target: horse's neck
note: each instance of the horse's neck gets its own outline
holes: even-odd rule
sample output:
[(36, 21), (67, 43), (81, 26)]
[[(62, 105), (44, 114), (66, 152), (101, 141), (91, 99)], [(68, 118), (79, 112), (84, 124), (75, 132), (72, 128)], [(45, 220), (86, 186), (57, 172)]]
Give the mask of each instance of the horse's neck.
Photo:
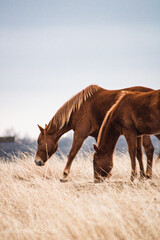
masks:
[(55, 131), (57, 140), (64, 134), (72, 129), (67, 125), (63, 126), (62, 128), (58, 129)]
[(109, 126), (104, 130), (103, 137), (101, 139), (100, 148), (105, 154), (112, 155), (114, 151), (115, 147), (119, 137), (121, 136), (120, 131), (119, 131), (115, 128), (113, 128)]

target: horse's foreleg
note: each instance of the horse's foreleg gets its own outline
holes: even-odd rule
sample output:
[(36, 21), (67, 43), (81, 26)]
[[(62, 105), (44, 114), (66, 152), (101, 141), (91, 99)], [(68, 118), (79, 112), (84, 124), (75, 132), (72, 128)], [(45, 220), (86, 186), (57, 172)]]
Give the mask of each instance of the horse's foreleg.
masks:
[(131, 169), (132, 167), (131, 174), (131, 181), (134, 181), (135, 176), (137, 176), (136, 165), (136, 157), (137, 141), (137, 137), (135, 133), (131, 132), (129, 132), (127, 131), (124, 135), (126, 139), (128, 146), (129, 153), (131, 160)]
[(142, 137), (138, 137), (137, 140), (137, 158), (139, 163), (140, 171), (140, 178), (144, 178), (145, 177), (145, 173), (143, 164), (143, 160), (142, 157), (143, 159), (142, 154)]
[(154, 148), (151, 141), (150, 136), (143, 136), (143, 144), (144, 148), (147, 158), (147, 162), (146, 177), (148, 178), (152, 178), (152, 168), (153, 156)]
[(72, 162), (73, 161), (75, 157), (82, 145), (85, 139), (86, 138), (80, 138), (78, 134), (75, 133), (74, 136), (72, 147), (68, 156), (68, 158), (65, 168), (63, 172), (63, 177), (62, 175), (61, 181), (63, 182), (67, 181), (67, 178), (69, 174)]

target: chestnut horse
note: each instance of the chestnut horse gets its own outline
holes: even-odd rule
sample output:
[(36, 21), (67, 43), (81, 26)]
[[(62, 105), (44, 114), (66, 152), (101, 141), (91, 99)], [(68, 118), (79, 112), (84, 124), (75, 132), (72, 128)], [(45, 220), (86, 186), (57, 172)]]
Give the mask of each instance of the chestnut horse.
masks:
[[(101, 181), (101, 178), (109, 176), (113, 165), (113, 152), (118, 139), (120, 135), (124, 135), (126, 139), (131, 160), (131, 169), (132, 167), (131, 176), (131, 180), (133, 181), (136, 174), (136, 167), (137, 141), (137, 137), (140, 137), (144, 135), (156, 135), (160, 133), (160, 90), (157, 90), (146, 93), (134, 92), (130, 92), (122, 91), (119, 98), (115, 104), (111, 108), (106, 115), (100, 129), (97, 142), (97, 147), (95, 144), (94, 147), (95, 151), (93, 156), (94, 160), (94, 174), (95, 182)], [(147, 171), (151, 171), (148, 168)]]
[[(98, 133), (101, 125), (106, 113), (116, 101), (121, 90), (106, 90), (96, 85), (91, 85), (83, 90), (73, 97), (60, 108), (51, 120), (48, 125), (45, 126), (45, 129), (39, 126), (40, 132), (38, 139), (38, 145), (36, 154), (35, 159), (35, 163), (40, 166), (44, 165), (48, 158), (52, 156), (53, 153), (55, 153), (58, 147), (58, 142), (61, 136), (72, 129), (74, 132), (72, 147), (68, 156), (68, 160), (65, 168), (63, 174), (62, 180), (66, 180), (68, 175), (70, 171), (71, 165), (74, 158), (81, 147), (84, 141), (88, 136), (92, 136), (97, 140)], [(151, 166), (152, 161), (153, 157), (153, 152), (154, 148), (149, 137), (145, 137), (143, 140), (143, 144), (147, 157), (148, 161), (148, 165)], [(141, 166), (142, 172), (144, 172), (143, 168), (141, 143), (138, 138), (137, 151), (137, 156), (139, 160)], [(135, 91), (148, 92), (153, 89), (142, 87), (131, 87), (124, 90)]]

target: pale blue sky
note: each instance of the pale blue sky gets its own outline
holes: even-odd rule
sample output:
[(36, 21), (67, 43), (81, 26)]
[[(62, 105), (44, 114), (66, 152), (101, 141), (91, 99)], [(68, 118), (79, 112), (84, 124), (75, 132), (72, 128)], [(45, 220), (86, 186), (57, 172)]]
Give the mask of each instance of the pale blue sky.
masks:
[(13, 127), (22, 137), (26, 134), (32, 137), (36, 138), (39, 132), (36, 124), (38, 123), (43, 126), (51, 119), (61, 105), (76, 93), (91, 84), (96, 84), (108, 89), (117, 89), (131, 86), (140, 85), (151, 87), (156, 89), (160, 88), (160, 1), (152, 0), (93, 0), (87, 0), (83, 1), (69, 0), (0, 0), (0, 110), (1, 114), (0, 127), (0, 135), (3, 135), (6, 129)]

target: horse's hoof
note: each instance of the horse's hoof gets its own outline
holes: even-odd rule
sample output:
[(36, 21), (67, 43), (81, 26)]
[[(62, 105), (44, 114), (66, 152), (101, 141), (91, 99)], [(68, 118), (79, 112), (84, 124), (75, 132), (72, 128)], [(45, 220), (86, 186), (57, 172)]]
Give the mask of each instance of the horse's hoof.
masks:
[(151, 179), (153, 177), (149, 175), (144, 176), (147, 178), (145, 179)]
[(143, 173), (144, 174), (140, 174), (140, 180), (142, 180), (142, 181), (146, 179), (146, 175)]
[(132, 176), (130, 178), (131, 183), (132, 182), (133, 182), (135, 178)]
[(100, 183), (104, 182), (104, 179), (102, 178), (95, 178), (94, 181), (94, 183)]
[(68, 181), (68, 179), (61, 178), (60, 181), (60, 182), (64, 183)]

